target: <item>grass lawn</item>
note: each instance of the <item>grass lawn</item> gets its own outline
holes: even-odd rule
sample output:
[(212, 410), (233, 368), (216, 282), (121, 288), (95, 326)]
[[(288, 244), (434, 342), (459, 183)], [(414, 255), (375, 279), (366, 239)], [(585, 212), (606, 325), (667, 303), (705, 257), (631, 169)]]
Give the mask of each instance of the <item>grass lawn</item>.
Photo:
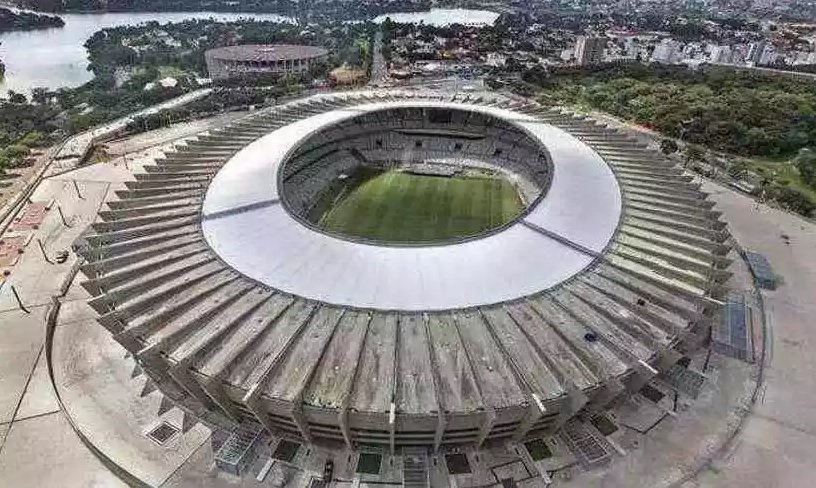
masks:
[(796, 169), (790, 162), (790, 158), (782, 160), (764, 159), (757, 158), (749, 161), (748, 164), (749, 169), (761, 175), (766, 175), (772, 178), (778, 184), (792, 187), (800, 190), (804, 193), (814, 202), (816, 202), (816, 190), (808, 185), (802, 182)]
[(552, 453), (546, 443), (541, 439), (534, 439), (524, 444), (526, 448), (530, 454), (531, 458), (535, 461), (546, 459), (552, 457)]
[(163, 65), (158, 67), (159, 74), (160, 78), (168, 77), (176, 77), (185, 76), (186, 72), (178, 67), (167, 65)]
[(319, 225), (328, 231), (375, 240), (406, 243), (441, 241), (457, 237), (473, 235), (508, 222), (517, 216), (522, 209), (522, 204), (513, 186), (503, 179), (490, 177), (443, 177), (411, 174), (393, 171), (373, 175), (346, 193), (337, 203), (320, 218)]

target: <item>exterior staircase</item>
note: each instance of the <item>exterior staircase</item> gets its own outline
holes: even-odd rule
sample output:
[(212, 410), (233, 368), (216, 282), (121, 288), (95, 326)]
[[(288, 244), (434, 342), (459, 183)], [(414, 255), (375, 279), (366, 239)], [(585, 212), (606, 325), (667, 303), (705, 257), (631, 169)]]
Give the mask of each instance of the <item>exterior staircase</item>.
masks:
[(427, 450), (420, 448), (406, 449), (403, 452), (403, 486), (407, 488), (428, 488), (430, 484), (429, 480), (428, 457)]

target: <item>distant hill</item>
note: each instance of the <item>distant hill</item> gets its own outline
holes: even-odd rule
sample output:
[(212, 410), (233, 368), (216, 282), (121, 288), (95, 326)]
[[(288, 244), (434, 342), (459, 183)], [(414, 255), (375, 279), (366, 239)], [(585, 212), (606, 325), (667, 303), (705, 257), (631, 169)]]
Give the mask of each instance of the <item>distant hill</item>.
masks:
[(63, 4), (62, 0), (18, 0), (16, 3), (23, 7), (44, 12), (56, 12), (61, 10)]
[(203, 11), (273, 13), (295, 18), (313, 20), (323, 19), (346, 20), (370, 19), (380, 15), (397, 12), (427, 11), (433, 4), (433, 0), (17, 0), (26, 7), (37, 10), (53, 12), (88, 12), (92, 11), (123, 12)]
[(60, 17), (52, 15), (38, 14), (22, 11), (14, 11), (7, 8), (0, 7), (0, 32), (23, 30), (30, 30), (60, 27), (64, 27), (64, 22)]

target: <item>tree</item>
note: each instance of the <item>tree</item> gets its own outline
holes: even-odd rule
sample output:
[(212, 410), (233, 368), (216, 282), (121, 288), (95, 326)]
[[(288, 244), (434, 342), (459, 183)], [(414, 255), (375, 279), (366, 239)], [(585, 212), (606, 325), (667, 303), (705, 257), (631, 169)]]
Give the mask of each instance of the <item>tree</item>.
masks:
[(24, 104), (28, 101), (25, 95), (21, 93), (16, 92), (10, 89), (7, 94), (8, 99), (11, 103), (18, 104)]
[(522, 71), (524, 68), (523, 64), (516, 58), (512, 56), (508, 56), (505, 62), (504, 71), (508, 73), (513, 73)]
[(742, 161), (738, 161), (728, 166), (727, 171), (728, 175), (734, 178), (741, 178), (748, 171), (748, 167), (746, 163)]
[(23, 158), (27, 155), (29, 151), (28, 147), (18, 144), (13, 144), (0, 151), (0, 166), (4, 170), (7, 168), (13, 168), (19, 165)]
[(386, 17), (386, 18), (379, 27), (383, 35), (383, 42), (387, 43), (393, 40), (395, 37), (396, 24), (392, 20), (390, 17)]
[(693, 145), (687, 145), (685, 148), (685, 157), (686, 165), (694, 161), (702, 161), (704, 157), (704, 151), (697, 146)]
[(5, 152), (12, 158), (17, 158), (22, 157), (28, 154), (29, 150), (27, 146), (20, 144), (14, 144), (5, 148)]
[(328, 74), (329, 70), (329, 65), (324, 61), (318, 61), (310, 64), (308, 74), (313, 79), (319, 79), (326, 78)]
[(816, 187), (816, 152), (807, 148), (802, 148), (792, 162), (799, 172), (801, 180), (809, 186)]
[(49, 92), (47, 88), (39, 87), (34, 87), (31, 91), (31, 101), (37, 104), (42, 105), (47, 104), (49, 96)]
[(776, 193), (775, 199), (782, 205), (789, 210), (794, 211), (806, 217), (811, 215), (816, 208), (816, 204), (804, 193), (801, 190), (788, 186), (783, 187), (779, 186), (775, 188), (777, 195)]
[(35, 130), (26, 133), (23, 137), (18, 140), (17, 143), (30, 148), (41, 147), (47, 144), (47, 138), (46, 134), (40, 131)]
[(666, 155), (672, 154), (678, 151), (679, 147), (675, 140), (669, 138), (665, 138), (661, 140), (660, 145), (661, 152)]

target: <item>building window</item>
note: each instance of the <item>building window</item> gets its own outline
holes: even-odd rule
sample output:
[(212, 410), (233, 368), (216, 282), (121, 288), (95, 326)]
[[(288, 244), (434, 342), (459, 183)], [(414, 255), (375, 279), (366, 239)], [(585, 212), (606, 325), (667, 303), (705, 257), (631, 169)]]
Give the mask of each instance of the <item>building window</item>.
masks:
[(381, 148), (383, 147), (383, 143), (382, 139), (376, 139), (375, 144), (376, 148), (380, 149)]
[(417, 148), (421, 148), (423, 145), (421, 140), (417, 140), (416, 142), (415, 140), (415, 147)]

